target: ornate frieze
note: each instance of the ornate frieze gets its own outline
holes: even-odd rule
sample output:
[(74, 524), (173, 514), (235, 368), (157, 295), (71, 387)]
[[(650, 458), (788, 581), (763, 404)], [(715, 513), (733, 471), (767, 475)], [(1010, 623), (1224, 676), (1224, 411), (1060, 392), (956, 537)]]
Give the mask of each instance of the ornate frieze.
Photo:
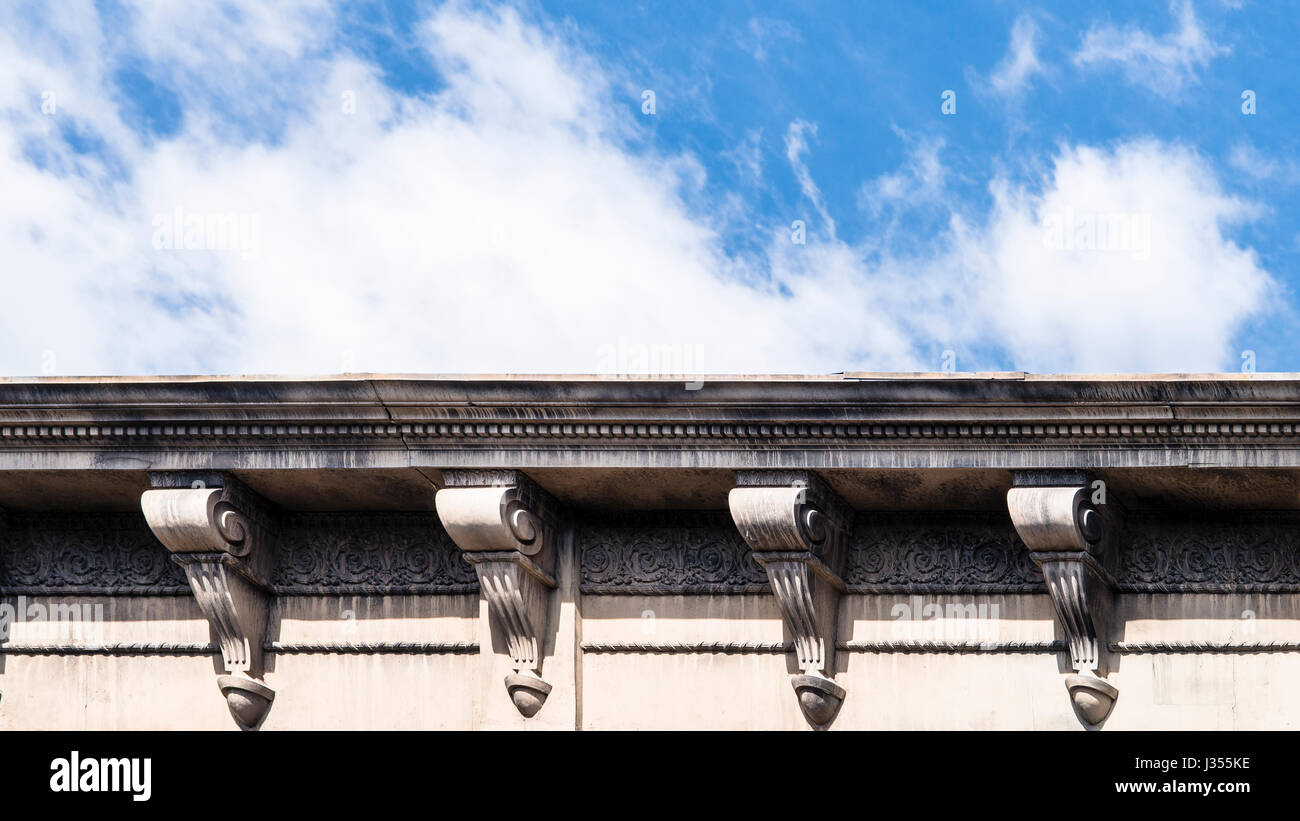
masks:
[(190, 590), (183, 570), (171, 561), (140, 514), (73, 513), (69, 514), (31, 513), (9, 513), (9, 527), (0, 533), (0, 595), (187, 595)]
[[(478, 653), (478, 642), (366, 642), (344, 641), (296, 642), (265, 641), (262, 646), (263, 652), (288, 655), (311, 654), (346, 655), (449, 655)], [(220, 644), (184, 642), (131, 642), (127, 643), (93, 644), (52, 643), (46, 644), (5, 644), (3, 650), (6, 655), (43, 656), (129, 656), (210, 655), (223, 650)]]
[(1036, 592), (1045, 589), (1041, 571), (1029, 556), (1005, 512), (925, 512), (891, 513), (860, 512), (850, 540), (850, 550), (844, 578), (851, 593), (1002, 593)]
[[(885, 512), (859, 511), (850, 538), (844, 576), (847, 592), (870, 594), (915, 593), (1004, 594), (1046, 592), (1043, 576), (1005, 511), (950, 512), (946, 511)], [(1224, 513), (1220, 512), (1164, 513), (1131, 511), (1125, 518), (1125, 537), (1118, 547), (1112, 572), (1117, 593), (1232, 593), (1300, 591), (1300, 514), (1285, 512)], [(593, 595), (644, 594), (732, 594), (769, 592), (766, 578), (733, 526), (724, 529), (719, 513), (678, 511), (583, 517), (575, 533), (581, 556), (582, 593)]]
[(279, 595), (422, 594), (477, 593), (478, 585), (474, 570), (464, 559), (433, 513), (417, 512), (389, 512), (385, 513), (325, 513), (295, 514), (282, 517), (277, 563), (272, 578), (275, 591)]
[(580, 647), (584, 653), (601, 654), (661, 654), (676, 655), (680, 654), (741, 655), (784, 654), (795, 650), (795, 646), (788, 642), (725, 642), (721, 641), (683, 642), (593, 642), (583, 641)]
[[(432, 512), (359, 512), (283, 514), (270, 579), (276, 595), (438, 595), (478, 592), (477, 578)], [(1200, 512), (1182, 513), (1130, 512), (1113, 572), (1118, 593), (1300, 593), (1300, 514), (1285, 512)], [(860, 512), (851, 534), (843, 578), (848, 592), (870, 594), (905, 593), (1018, 593), (1046, 591), (1041, 573), (1004, 512)], [(727, 513), (719, 510), (586, 515), (575, 526), (584, 595), (746, 594), (770, 592), (765, 573), (752, 557)], [(170, 560), (140, 513), (7, 513), (8, 527), (0, 530), (0, 595), (189, 595), (184, 571)]]
[[(271, 586), (277, 595), (372, 595), (477, 593), (477, 577), (431, 512), (377, 512), (373, 513), (302, 513), (282, 516), (272, 563)], [(191, 591), (183, 569), (171, 560), (141, 514), (72, 513), (68, 514), (10, 513), (8, 528), (0, 531), (0, 595), (189, 595)]]
[(575, 539), (580, 558), (582, 593), (603, 595), (640, 594), (656, 595), (765, 593), (770, 590), (764, 570), (754, 560), (729, 515), (721, 511), (676, 511), (583, 517), (575, 526)]
[(1204, 592), (1227, 593), (1260, 592), (1300, 592), (1300, 515), (1288, 512), (1182, 513), (1130, 514), (1126, 519), (1125, 537), (1117, 569), (1120, 592)]

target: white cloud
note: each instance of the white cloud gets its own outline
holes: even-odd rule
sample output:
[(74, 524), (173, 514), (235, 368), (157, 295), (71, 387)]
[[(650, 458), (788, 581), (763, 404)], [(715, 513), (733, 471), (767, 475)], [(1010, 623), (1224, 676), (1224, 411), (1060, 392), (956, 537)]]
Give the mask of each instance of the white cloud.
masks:
[(1078, 52), (1074, 56), (1074, 63), (1082, 67), (1116, 65), (1121, 69), (1130, 83), (1143, 86), (1158, 94), (1172, 96), (1197, 79), (1197, 71), (1217, 56), (1228, 53), (1229, 49), (1213, 42), (1201, 27), (1189, 0), (1176, 0), (1171, 6), (1171, 13), (1177, 17), (1178, 28), (1162, 36), (1156, 36), (1136, 26), (1096, 25), (1089, 29)]
[(1055, 162), (1052, 178), (1038, 196), (1002, 183), (995, 185), (996, 211), (989, 227), (980, 234), (957, 233), (981, 264), (975, 314), (989, 319), (994, 337), (1003, 339), (1014, 360), (1030, 371), (1058, 368), (1063, 364), (1082, 371), (1110, 370), (1120, 363), (1133, 370), (1214, 370), (1237, 358), (1229, 343), (1241, 322), (1264, 307), (1276, 287), (1252, 250), (1241, 248), (1225, 237), (1225, 228), (1256, 216), (1254, 207), (1224, 194), (1211, 169), (1197, 155), (1181, 147), (1140, 140), (1109, 152), (1085, 147), (1063, 149)]
[(1294, 185), (1300, 182), (1300, 167), (1295, 160), (1288, 158), (1284, 159), (1264, 154), (1248, 140), (1235, 144), (1228, 154), (1228, 164), (1243, 176), (1257, 183), (1264, 183), (1271, 186), (1286, 185)]
[(1039, 31), (1033, 20), (1027, 16), (1021, 15), (1013, 24), (1007, 53), (994, 69), (989, 79), (989, 85), (997, 93), (1007, 95), (1016, 93), (1026, 87), (1034, 75), (1044, 70), (1037, 56), (1037, 43)]
[[(786, 156), (825, 227), (802, 246), (791, 243), (787, 225), (773, 225), (770, 243), (755, 257), (726, 254), (712, 213), (693, 206), (704, 170), (693, 157), (627, 148), (632, 118), (605, 69), (553, 32), (527, 22), (516, 11), (480, 12), (447, 5), (432, 13), (424, 41), (446, 84), (434, 96), (408, 97), (384, 86), (373, 63), (317, 51), (322, 34), (297, 24), (213, 58), (224, 72), (264, 51), (261, 69), (277, 77), (266, 92), (162, 52), (155, 57), (212, 100), (239, 88), (252, 95), (238, 112), (278, 112), (283, 132), (270, 143), (231, 138), (202, 106), (187, 110), (182, 131), (170, 139), (143, 142), (126, 129), (109, 93), (113, 45), (97, 35), (96, 8), (88, 5), (58, 32), (0, 24), (0, 63), (19, 68), (0, 83), (0, 262), (9, 313), (0, 328), (0, 373), (37, 374), (53, 355), (57, 373), (208, 372), (327, 373), (353, 369), (398, 372), (576, 372), (634, 370), (645, 361), (610, 361), (610, 351), (667, 346), (695, 371), (778, 372), (933, 369), (935, 347), (1005, 348), (1018, 366), (1043, 370), (1210, 369), (1234, 362), (1233, 333), (1266, 304), (1271, 281), (1253, 256), (1224, 237), (1226, 225), (1252, 216), (1248, 206), (1224, 195), (1206, 163), (1179, 147), (1145, 142), (1108, 151), (1063, 147), (1051, 177), (1024, 189), (999, 181), (992, 216), (959, 218), (925, 250), (905, 258), (873, 255), (835, 238), (833, 218), (806, 161), (816, 127), (797, 120), (785, 135)], [(1149, 255), (1043, 247), (1050, 214), (1139, 211), (1152, 214)], [(920, 141), (894, 184), (883, 178), (879, 191), (903, 208), (907, 193), (943, 191), (937, 144)], [(119, 175), (57, 139), (57, 128), (71, 120), (95, 132), (127, 171)], [(231, 217), (249, 248), (188, 250), (214, 237), (185, 229), (184, 216)], [(40, 90), (51, 83), (69, 103), (53, 118), (40, 113)], [(175, 229), (169, 247), (155, 248), (160, 222)], [(285, 111), (271, 105), (287, 87), (296, 99)], [(339, 95), (355, 92), (355, 113), (345, 113)], [(277, 60), (298, 54), (297, 71)]]
[(821, 218), (827, 236), (833, 240), (836, 232), (835, 223), (826, 206), (823, 196), (803, 158), (810, 150), (807, 136), (817, 137), (817, 125), (798, 119), (789, 125), (785, 139), (786, 155), (804, 196), (811, 202)]
[(936, 202), (941, 198), (949, 171), (939, 156), (946, 143), (941, 137), (927, 136), (914, 138), (895, 127), (894, 131), (907, 143), (907, 158), (904, 166), (897, 170), (880, 176), (864, 184), (860, 191), (860, 201), (866, 210), (874, 216), (892, 207), (914, 208)]
[(130, 23), (140, 51), (149, 58), (197, 72), (210, 69), (214, 63), (244, 69), (242, 73), (226, 75), (225, 80), (246, 78), (248, 70), (258, 70), (257, 64), (275, 56), (282, 60), (298, 59), (323, 42), (332, 20), (332, 9), (326, 0), (284, 0), (273, 5), (227, 0), (199, 4), (180, 0), (127, 0), (131, 14)]
[(739, 174), (750, 183), (756, 184), (761, 181), (763, 172), (762, 137), (762, 129), (748, 129), (745, 138), (731, 149), (723, 152), (722, 156), (730, 161), (736, 168)]
[[(46, 351), (54, 352), (59, 373), (164, 371), (336, 372), (346, 367), (389, 371), (588, 372), (606, 365), (610, 345), (666, 345), (702, 351), (693, 361), (704, 370), (782, 371), (838, 366), (850, 360), (857, 333), (822, 337), (823, 324), (850, 329), (857, 321), (852, 300), (834, 298), (841, 283), (791, 264), (770, 277), (722, 254), (714, 226), (685, 205), (684, 193), (703, 171), (693, 158), (630, 152), (618, 137), (628, 126), (602, 96), (609, 82), (592, 62), (508, 9), (493, 15), (447, 6), (432, 15), (427, 44), (448, 85), (430, 100), (401, 97), (379, 83), (374, 66), (351, 59), (331, 59), (297, 90), (305, 100), (276, 145), (220, 140), (202, 118), (191, 118), (176, 138), (132, 149), (130, 180), (105, 193), (78, 178), (39, 171), (25, 160), (8, 126), (1, 126), (0, 182), (6, 190), (38, 192), (28, 198), (4, 197), (1, 257), (7, 260), (9, 293), (24, 310), (0, 330), (0, 368), (11, 373), (38, 373)], [(152, 247), (157, 219), (168, 221), (179, 206), (183, 215), (256, 218), (257, 254)], [(882, 330), (878, 361), (910, 362), (906, 340)], [(356, 91), (356, 114), (341, 113), (339, 90)]]
[(744, 31), (737, 36), (737, 44), (751, 54), (756, 61), (766, 62), (769, 47), (783, 40), (796, 43), (802, 42), (802, 37), (797, 29), (786, 21), (764, 17), (756, 17), (749, 20)]

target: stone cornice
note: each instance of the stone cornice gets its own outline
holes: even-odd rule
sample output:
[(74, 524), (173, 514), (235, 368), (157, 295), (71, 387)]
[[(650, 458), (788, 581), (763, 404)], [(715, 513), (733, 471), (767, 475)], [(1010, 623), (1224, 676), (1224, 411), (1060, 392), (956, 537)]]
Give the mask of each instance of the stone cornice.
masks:
[(244, 458), (243, 465), (293, 467), (263, 454), (311, 451), (328, 467), (330, 448), (367, 452), (371, 466), (489, 467), (508, 455), (513, 466), (620, 466), (745, 468), (814, 467), (1033, 467), (1300, 466), (1300, 378), (1188, 377), (1112, 378), (900, 378), (706, 379), (701, 390), (686, 390), (680, 380), (391, 378), (296, 380), (246, 379), (178, 380), (0, 380), (0, 467), (108, 467), (96, 454), (107, 450), (122, 459), (159, 457), (164, 468), (225, 467), (223, 453)]

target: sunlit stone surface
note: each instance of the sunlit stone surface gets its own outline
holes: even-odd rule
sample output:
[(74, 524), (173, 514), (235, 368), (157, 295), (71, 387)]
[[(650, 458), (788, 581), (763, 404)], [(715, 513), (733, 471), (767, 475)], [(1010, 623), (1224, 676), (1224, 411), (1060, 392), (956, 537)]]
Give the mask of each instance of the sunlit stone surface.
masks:
[(818, 377), (549, 378), (65, 379), (0, 380), (0, 613), (9, 634), (0, 646), (0, 728), (182, 728), (263, 731), (303, 728), (553, 729), (1234, 728), (1300, 728), (1293, 692), (1300, 666), (1300, 377), (1293, 375), (1092, 376), (848, 374)]

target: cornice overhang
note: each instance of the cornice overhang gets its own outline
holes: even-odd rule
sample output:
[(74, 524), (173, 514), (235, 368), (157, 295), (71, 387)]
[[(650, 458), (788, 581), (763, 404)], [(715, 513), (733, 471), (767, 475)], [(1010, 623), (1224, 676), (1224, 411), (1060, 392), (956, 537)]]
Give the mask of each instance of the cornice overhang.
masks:
[(96, 469), (114, 464), (104, 453), (169, 469), (298, 467), (286, 453), (312, 452), (311, 467), (493, 467), (506, 458), (515, 467), (859, 468), (1300, 467), (1300, 374), (1127, 377), (945, 376), (704, 377), (695, 381), (566, 377), (461, 377), (46, 379), (0, 381), (0, 469)]

